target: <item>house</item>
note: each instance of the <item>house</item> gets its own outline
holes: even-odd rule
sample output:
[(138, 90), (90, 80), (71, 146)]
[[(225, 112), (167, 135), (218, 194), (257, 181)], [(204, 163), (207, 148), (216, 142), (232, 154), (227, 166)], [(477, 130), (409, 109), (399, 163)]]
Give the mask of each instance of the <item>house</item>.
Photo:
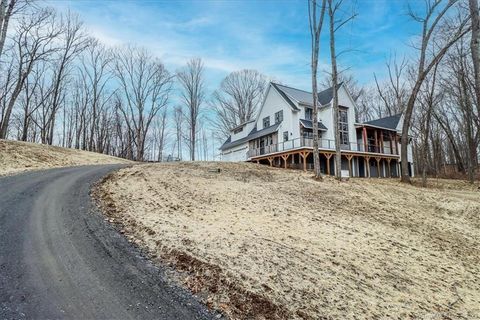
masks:
[[(313, 168), (313, 132), (312, 127), (313, 95), (309, 92), (271, 82), (268, 88), (263, 102), (255, 119), (241, 124), (231, 129), (230, 136), (220, 148), (222, 161), (247, 161), (289, 168), (296, 168), (305, 170)], [(342, 174), (357, 177), (400, 177), (400, 139), (403, 121), (403, 115), (396, 115), (361, 123), (356, 122), (355, 102), (342, 83), (338, 87), (339, 109), (339, 122), (342, 162)], [(321, 169), (323, 173), (333, 175), (335, 171), (335, 147), (333, 115), (333, 87), (318, 93), (319, 109), (318, 108), (319, 147)], [(413, 176), (414, 168), (411, 142), (408, 146), (409, 175)]]

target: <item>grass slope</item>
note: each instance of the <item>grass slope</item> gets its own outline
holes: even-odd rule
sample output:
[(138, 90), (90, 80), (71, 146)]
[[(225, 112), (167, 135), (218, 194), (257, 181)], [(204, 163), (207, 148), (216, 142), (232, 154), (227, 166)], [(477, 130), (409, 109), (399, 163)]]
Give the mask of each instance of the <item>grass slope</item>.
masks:
[(429, 189), (400, 184), (396, 179), (352, 179), (347, 182), (339, 182), (330, 178), (320, 182), (314, 181), (309, 173), (248, 164), (220, 163), (178, 163), (134, 166), (113, 174), (99, 188), (110, 221), (116, 221), (130, 239), (147, 249), (154, 258), (174, 265), (182, 272), (178, 279), (205, 300), (208, 305), (221, 309), (232, 318), (281, 319), (318, 319), (323, 317), (341, 319), (366, 318), (480, 318), (480, 189), (460, 181), (433, 180)]
[(81, 165), (96, 164), (131, 163), (127, 160), (92, 152), (82, 151), (78, 150), (24, 142), (4, 140), (0, 140), (0, 175), (10, 174), (30, 170), (46, 169), (50, 168)]

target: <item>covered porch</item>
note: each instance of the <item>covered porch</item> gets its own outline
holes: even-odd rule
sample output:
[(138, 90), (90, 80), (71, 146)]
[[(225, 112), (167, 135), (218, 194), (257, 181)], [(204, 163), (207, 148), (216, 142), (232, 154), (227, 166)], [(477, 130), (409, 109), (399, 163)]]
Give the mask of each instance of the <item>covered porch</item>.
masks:
[[(400, 177), (399, 157), (395, 155), (383, 155), (342, 151), (341, 170), (348, 174), (349, 177), (369, 177), (383, 178)], [(313, 150), (308, 148), (303, 148), (284, 152), (280, 152), (252, 158), (250, 161), (274, 167), (297, 169), (306, 171), (313, 170)], [(331, 151), (325, 151), (319, 150), (320, 163), (321, 173), (328, 175), (335, 175), (336, 170), (335, 165), (335, 153)]]

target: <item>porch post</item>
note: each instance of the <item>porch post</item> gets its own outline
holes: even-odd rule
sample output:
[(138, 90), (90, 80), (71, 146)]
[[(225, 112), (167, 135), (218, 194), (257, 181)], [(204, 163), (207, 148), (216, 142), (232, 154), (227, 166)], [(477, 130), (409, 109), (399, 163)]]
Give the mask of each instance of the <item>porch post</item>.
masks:
[(370, 177), (370, 164), (369, 162), (370, 158), (369, 156), (365, 156), (364, 160), (365, 158), (365, 161), (364, 161), (366, 168), (365, 168), (366, 170), (366, 174), (369, 179)]
[(369, 151), (367, 149), (367, 132), (366, 127), (363, 127), (362, 133), (364, 145), (364, 152), (365, 152)]
[(388, 177), (389, 178), (391, 178), (391, 160), (392, 160), (391, 158), (387, 158), (388, 166), (388, 171), (387, 169)]
[(333, 154), (329, 153), (323, 153), (327, 160), (326, 163), (327, 161), (327, 175), (330, 175), (330, 158), (331, 158)]
[(352, 166), (351, 161), (353, 157), (353, 155), (346, 155), (346, 157), (348, 161), (349, 169), (349, 174), (351, 178), (353, 176), (352, 171)]
[(282, 160), (283, 158), (284, 164), (284, 168), (287, 169), (287, 161), (289, 157), (289, 154), (285, 154), (287, 155), (281, 155)]
[(377, 178), (380, 178), (381, 176), (380, 169), (380, 165), (381, 157), (377, 157), (375, 158), (377, 162)]
[(268, 159), (270, 166), (271, 167), (272, 167), (272, 163), (274, 158), (273, 157), (269, 157), (266, 159)]
[(382, 153), (384, 153), (384, 149), (383, 134), (383, 130), (381, 130), (380, 133), (380, 149)]

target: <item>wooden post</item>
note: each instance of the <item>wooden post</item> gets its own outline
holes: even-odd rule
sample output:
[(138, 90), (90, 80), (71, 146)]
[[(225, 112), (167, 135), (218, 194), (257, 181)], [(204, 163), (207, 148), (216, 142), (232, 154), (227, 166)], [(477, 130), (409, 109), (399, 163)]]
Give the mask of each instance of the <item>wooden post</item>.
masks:
[(387, 158), (388, 168), (387, 173), (389, 174), (387, 175), (389, 179), (390, 177), (391, 179), (391, 160), (392, 160), (391, 158)]
[(397, 156), (399, 154), (398, 149), (398, 138), (397, 134), (395, 134), (394, 138), (395, 136), (394, 142), (395, 140), (395, 148)]
[(390, 146), (390, 154), (393, 154), (393, 140), (392, 142), (393, 138), (391, 131), (389, 134)]
[(327, 175), (330, 175), (330, 158), (331, 158), (333, 154), (331, 153), (324, 153), (322, 154), (326, 157), (327, 161), (326, 160), (327, 164)]
[(307, 170), (306, 165), (307, 167), (306, 162), (307, 158), (310, 152), (308, 151), (303, 151), (299, 153), (303, 160), (303, 170), (305, 171)]
[(271, 157), (266, 158), (268, 159), (270, 166), (272, 166), (272, 163), (274, 158), (272, 157)]
[(287, 161), (289, 157), (289, 154), (285, 154), (287, 155), (281, 155), (282, 160), (283, 158), (284, 164), (284, 168), (287, 169)]
[(383, 130), (381, 130), (380, 133), (380, 147), (381, 153), (384, 153), (384, 149), (383, 134)]
[(370, 158), (369, 156), (365, 156), (364, 160), (365, 158), (366, 169), (365, 167), (366, 171), (367, 177), (370, 178), (370, 164), (369, 162)]
[(349, 169), (349, 174), (351, 178), (353, 176), (352, 171), (351, 161), (353, 157), (353, 155), (346, 155), (347, 161), (348, 159)]
[(367, 132), (366, 127), (363, 127), (362, 135), (363, 135), (364, 148), (364, 152), (367, 152), (368, 151), (367, 140)]
[(381, 177), (380, 170), (380, 165), (381, 157), (375, 157), (375, 158), (377, 162), (377, 178), (380, 178)]
[(377, 129), (374, 130), (375, 147), (375, 152), (379, 152), (378, 137)]

